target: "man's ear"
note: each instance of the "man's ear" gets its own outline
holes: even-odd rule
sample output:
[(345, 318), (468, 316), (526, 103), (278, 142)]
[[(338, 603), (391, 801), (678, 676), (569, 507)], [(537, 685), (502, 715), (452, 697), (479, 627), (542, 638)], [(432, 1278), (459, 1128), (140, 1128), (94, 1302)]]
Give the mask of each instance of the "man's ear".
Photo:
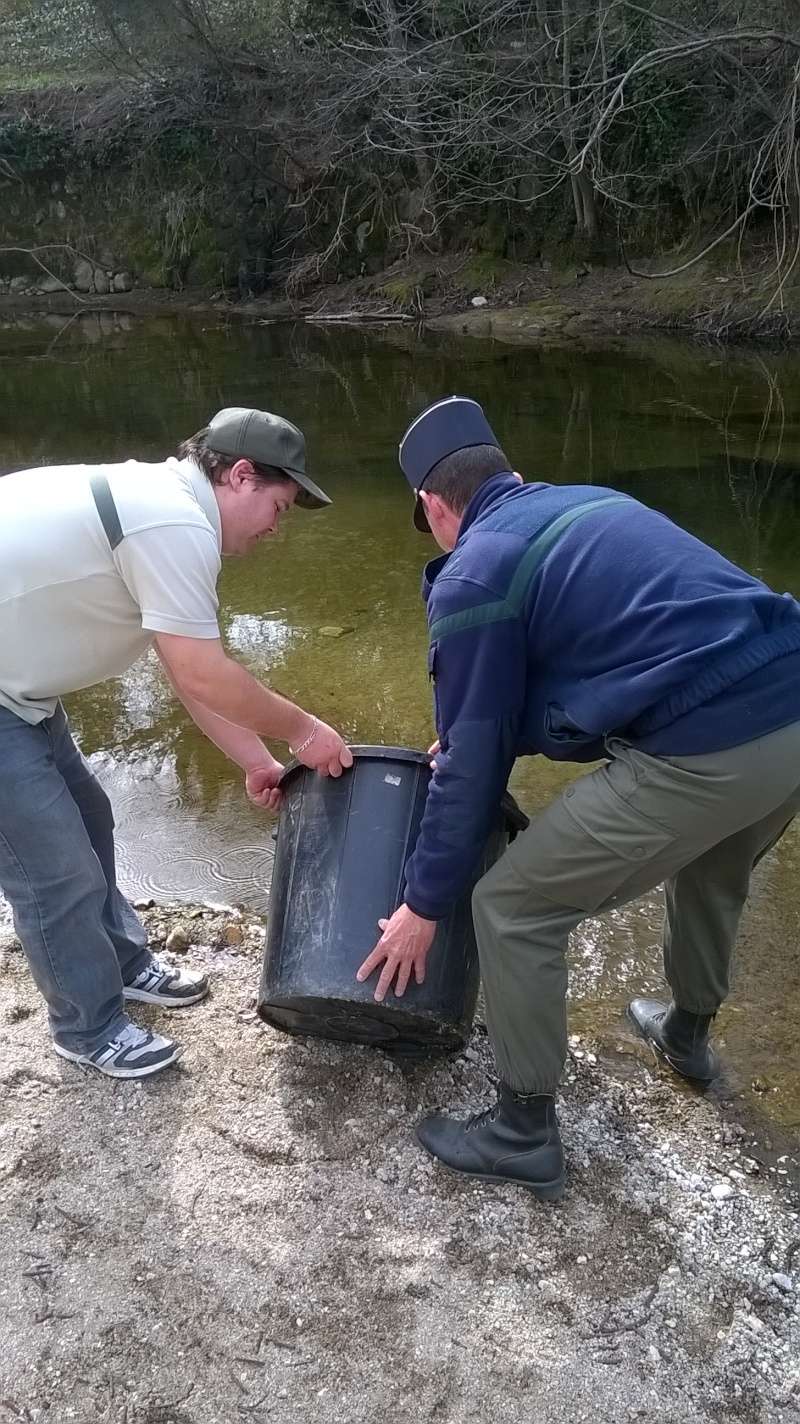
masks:
[(423, 488), (419, 493), (426, 514), (429, 518), (432, 512), (435, 518), (441, 518), (443, 514), (447, 514), (447, 507), (439, 494), (426, 492)]
[(244, 480), (253, 479), (254, 471), (252, 463), (247, 458), (240, 458), (224, 473), (223, 481), (229, 484), (233, 490), (238, 490)]
[(513, 474), (516, 481), (520, 483), (524, 483), (523, 476), (519, 472), (513, 471)]

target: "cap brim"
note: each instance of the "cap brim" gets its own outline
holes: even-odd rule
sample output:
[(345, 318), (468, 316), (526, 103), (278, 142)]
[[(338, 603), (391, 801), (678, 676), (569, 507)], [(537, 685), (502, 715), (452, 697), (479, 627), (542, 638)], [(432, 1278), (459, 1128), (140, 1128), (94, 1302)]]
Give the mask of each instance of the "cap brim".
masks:
[(325, 492), (303, 473), (286, 468), (284, 472), (299, 485), (299, 491), (294, 502), (298, 507), (308, 509), (318, 509), (330, 506), (332, 501)]
[(428, 533), (432, 532), (426, 515), (423, 503), (419, 495), (417, 495), (415, 505), (413, 517), (413, 524), (418, 531)]

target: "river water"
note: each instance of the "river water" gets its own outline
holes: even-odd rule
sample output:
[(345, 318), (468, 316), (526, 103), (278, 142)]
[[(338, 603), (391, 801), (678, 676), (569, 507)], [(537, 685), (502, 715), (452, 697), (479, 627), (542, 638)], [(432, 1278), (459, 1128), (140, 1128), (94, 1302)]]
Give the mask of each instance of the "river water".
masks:
[[(467, 393), (482, 401), (507, 452), (525, 476), (559, 482), (611, 483), (660, 509), (781, 590), (800, 591), (800, 359), (698, 348), (664, 340), (587, 351), (528, 349), (392, 327), (370, 331), (223, 320), (140, 319), (97, 313), (75, 318), (20, 319), (0, 324), (1, 471), (43, 463), (164, 456), (224, 404), (275, 408), (306, 431), (311, 472), (336, 501), (325, 513), (291, 512), (280, 535), (243, 561), (226, 561), (220, 589), (225, 639), (254, 672), (336, 725), (352, 740), (424, 747), (433, 736), (419, 576), (433, 543), (411, 528), (411, 500), (396, 464), (397, 441), (410, 417), (442, 394)], [(241, 902), (260, 912), (267, 904), (272, 852), (271, 825), (244, 798), (238, 772), (188, 723), (152, 662), (148, 659), (122, 678), (68, 699), (75, 730), (112, 797), (117, 815), (121, 883), (134, 895)], [(759, 870), (740, 941), (734, 992), (718, 1024), (736, 1087), (755, 1087), (764, 1106), (786, 1125), (800, 1125), (800, 836), (794, 827)], [(570, 986), (573, 1028), (625, 1036), (618, 1019), (628, 993), (659, 989), (660, 898), (658, 894), (584, 926), (573, 937)], [(524, 808), (535, 812), (575, 770), (535, 760), (518, 764), (511, 784)]]

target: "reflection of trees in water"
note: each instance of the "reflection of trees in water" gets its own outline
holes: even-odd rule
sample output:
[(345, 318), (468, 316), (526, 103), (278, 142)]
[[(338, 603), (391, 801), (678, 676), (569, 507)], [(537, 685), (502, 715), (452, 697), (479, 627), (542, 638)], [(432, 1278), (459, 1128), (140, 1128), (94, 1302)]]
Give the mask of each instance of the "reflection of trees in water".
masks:
[[(330, 378), (342, 394), (354, 418), (358, 421), (359, 411), (353, 389), (353, 366), (352, 357), (346, 361), (338, 360), (320, 345), (318, 340), (311, 341), (307, 340), (309, 330), (308, 326), (298, 323), (291, 329), (289, 350), (295, 365), (309, 378), (316, 376)], [(312, 388), (316, 394), (316, 382)]]
[(748, 459), (726, 454), (725, 471), (733, 505), (746, 536), (747, 568), (770, 582), (769, 567), (784, 550), (797, 548), (798, 524), (800, 516), (800, 465), (781, 463), (775, 460)]
[[(430, 402), (456, 390), (481, 401), (512, 463), (530, 478), (620, 483), (628, 472), (662, 469), (725, 478), (730, 507), (746, 540), (745, 557), (760, 568), (782, 536), (782, 512), (792, 497), (791, 459), (800, 455), (794, 433), (794, 367), (789, 359), (702, 351), (662, 340), (615, 351), (502, 347), (496, 343), (393, 326), (382, 330), (315, 327), (304, 323), (264, 325), (218, 320), (206, 326), (180, 318), (150, 318), (123, 331), (112, 313), (94, 313), (66, 326), (0, 334), (5, 407), (13, 413), (2, 456), (6, 467), (109, 458), (161, 458), (221, 404), (274, 404), (304, 426), (311, 461), (350, 518), (362, 518), (355, 506), (378, 494), (384, 506), (351, 530), (354, 542), (400, 514), (402, 486), (396, 464), (397, 442), (408, 421)], [(688, 487), (680, 498), (664, 491), (680, 522), (692, 514), (694, 497)], [(347, 531), (338, 523), (336, 551), (343, 550)], [(315, 556), (321, 551), (315, 535), (305, 546)]]
[(565, 426), (561, 458), (561, 470), (572, 470), (581, 458), (584, 463), (584, 481), (592, 484), (594, 476), (594, 450), (592, 416), (592, 402), (590, 388), (585, 380), (578, 379), (573, 383), (568, 415)]
[[(697, 371), (697, 357), (683, 370), (672, 362), (661, 367), (655, 360), (647, 384), (660, 383), (663, 392), (638, 402), (638, 414), (664, 416), (664, 424), (652, 446), (660, 458), (655, 466), (643, 461), (639, 468), (617, 463), (617, 454), (626, 448), (629, 422), (637, 415), (637, 401), (626, 399), (611, 399), (601, 364), (599, 372), (587, 372), (585, 361), (563, 365), (561, 374), (566, 376), (565, 418), (559, 465), (562, 477), (622, 485), (635, 494), (645, 476), (658, 491), (660, 507), (675, 505), (675, 519), (684, 523), (691, 508), (685, 476), (693, 475), (708, 492), (721, 478), (725, 483), (730, 509), (745, 538), (738, 555), (752, 571), (767, 577), (770, 561), (796, 533), (800, 495), (800, 457), (784, 397), (785, 371), (754, 354), (745, 360), (707, 363), (704, 372)], [(675, 464), (665, 463), (671, 430), (675, 435)], [(646, 458), (651, 446), (642, 432), (642, 453)], [(718, 380), (707, 380), (713, 368), (719, 370)], [(705, 374), (709, 388), (706, 394), (700, 374)], [(601, 435), (599, 458), (596, 435), (599, 427)]]
[[(452, 359), (426, 351), (425, 381), (418, 376), (410, 332), (407, 348), (395, 344), (393, 332), (318, 329), (302, 323), (262, 326), (220, 319), (206, 326), (180, 318), (150, 318), (137, 323), (104, 311), (66, 320), (52, 328), (37, 318), (0, 330), (5, 407), (14, 411), (13, 428), (5, 433), (3, 468), (20, 468), (32, 464), (139, 457), (160, 458), (204, 422), (215, 409), (234, 402), (283, 408), (301, 424), (326, 434), (346, 424), (344, 446), (386, 426), (388, 451), (394, 449), (408, 415), (449, 388)], [(317, 445), (316, 458), (336, 456), (341, 442), (332, 450)]]
[[(724, 476), (732, 507), (744, 535), (744, 557), (749, 570), (765, 576), (771, 552), (782, 537), (796, 522), (798, 500), (800, 496), (800, 464), (783, 457), (787, 441), (787, 417), (781, 372), (756, 355), (748, 361), (746, 369), (751, 381), (743, 387), (742, 380), (736, 380), (729, 392), (722, 409), (704, 407), (697, 399), (682, 406), (685, 412), (713, 427), (718, 437), (719, 452), (716, 458), (697, 463), (697, 475), (720, 474)], [(757, 379), (758, 399), (754, 400), (752, 375)]]
[[(19, 468), (38, 463), (65, 463), (107, 459), (163, 457), (209, 416), (205, 401), (197, 398), (208, 387), (210, 370), (224, 363), (224, 327), (207, 332), (189, 322), (155, 317), (138, 323), (123, 313), (95, 312), (65, 322), (54, 332), (38, 319), (29, 321), (20, 340), (20, 329), (0, 330), (0, 359), (3, 363), (4, 405), (13, 411), (12, 429), (5, 432), (3, 467)], [(222, 404), (213, 394), (210, 405)]]
[[(752, 453), (746, 460), (732, 452), (729, 430), (735, 411), (736, 391), (732, 397), (724, 422), (724, 454), (728, 485), (733, 503), (747, 536), (749, 568), (760, 574), (764, 571), (764, 560), (779, 522), (785, 516), (787, 492), (792, 500), (800, 485), (800, 466), (794, 467), (779, 463), (785, 437), (786, 411), (780, 382), (777, 374), (759, 361), (766, 385), (766, 397), (763, 416)], [(766, 451), (771, 448), (772, 454), (766, 459)]]

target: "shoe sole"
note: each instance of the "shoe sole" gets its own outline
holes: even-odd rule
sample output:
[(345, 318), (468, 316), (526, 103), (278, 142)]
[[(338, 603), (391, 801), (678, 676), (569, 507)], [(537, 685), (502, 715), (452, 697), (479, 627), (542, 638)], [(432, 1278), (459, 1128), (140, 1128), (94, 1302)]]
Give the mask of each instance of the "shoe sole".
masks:
[(549, 1201), (562, 1199), (565, 1190), (566, 1174), (562, 1174), (559, 1178), (549, 1183), (535, 1184), (511, 1177), (494, 1174), (473, 1172), (454, 1167), (446, 1163), (427, 1147), (424, 1143), (420, 1144), (437, 1165), (452, 1175), (467, 1179), (520, 1187), (530, 1192), (541, 1200)]
[(169, 1058), (157, 1064), (152, 1064), (144, 1067), (133, 1069), (126, 1068), (119, 1070), (105, 1068), (93, 1063), (84, 1055), (74, 1054), (54, 1043), (53, 1048), (55, 1053), (62, 1058), (79, 1066), (88, 1067), (110, 1078), (125, 1079), (137, 1079), (153, 1075), (176, 1062), (182, 1055), (184, 1051), (183, 1046), (176, 1046), (175, 1050)]
[(688, 1072), (679, 1066), (659, 1044), (639, 1023), (630, 1010), (626, 1008), (626, 1015), (641, 1039), (652, 1047), (658, 1058), (662, 1061), (674, 1072), (680, 1076), (686, 1081), (707, 1086), (719, 1076), (719, 1067), (715, 1065), (715, 1071), (709, 1076), (700, 1076)]
[(125, 1000), (141, 1002), (166, 1007), (188, 1007), (201, 1001), (208, 995), (210, 986), (208, 984), (203, 990), (193, 995), (180, 997), (160, 994), (154, 994), (147, 991), (124, 987), (123, 996)]

